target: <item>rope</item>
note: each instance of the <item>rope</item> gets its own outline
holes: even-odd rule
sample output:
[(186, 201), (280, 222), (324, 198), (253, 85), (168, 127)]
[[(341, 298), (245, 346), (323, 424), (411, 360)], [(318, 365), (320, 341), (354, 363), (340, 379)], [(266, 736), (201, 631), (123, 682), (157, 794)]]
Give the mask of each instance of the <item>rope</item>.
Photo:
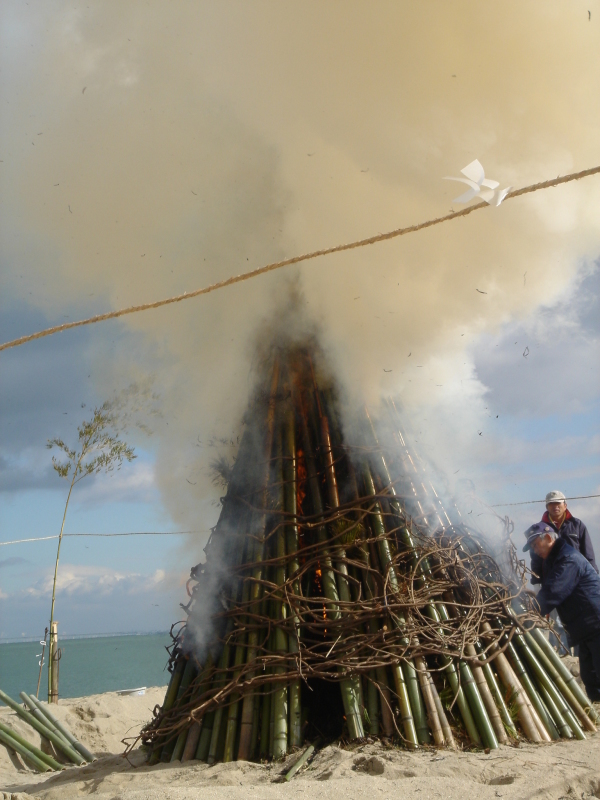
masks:
[[(463, 217), (474, 211), (487, 207), (487, 203), (483, 201), (465, 209), (420, 223), (352, 242), (331, 247), (296, 256), (266, 265), (242, 274), (234, 276), (197, 290), (154, 302), (133, 306), (123, 309), (94, 316), (83, 320), (65, 323), (0, 344), (0, 351), (14, 347), (70, 329), (100, 322), (139, 312), (157, 308), (203, 295), (284, 267), (316, 258), (358, 248), (388, 240), (425, 229), (459, 217)], [(572, 181), (581, 179), (600, 172), (600, 165), (593, 168), (511, 191), (506, 196), (505, 200)]]
[[(507, 503), (497, 504), (489, 506), (490, 508), (503, 507), (518, 506), (528, 504), (546, 503), (546, 499), (542, 500), (526, 501), (514, 503)], [(587, 499), (600, 497), (599, 493), (593, 495), (568, 497), (564, 500), (570, 500)]]
[[(209, 533), (209, 531), (179, 531), (175, 532), (136, 532), (114, 533), (103, 534), (97, 533), (75, 533), (63, 534), (63, 538), (70, 537), (102, 537), (106, 538), (111, 537), (136, 536), (161, 535), (179, 535), (205, 533)], [(23, 539), (4, 542), (0, 542), (0, 546), (21, 543), (58, 539), (60, 535), (49, 536)]]

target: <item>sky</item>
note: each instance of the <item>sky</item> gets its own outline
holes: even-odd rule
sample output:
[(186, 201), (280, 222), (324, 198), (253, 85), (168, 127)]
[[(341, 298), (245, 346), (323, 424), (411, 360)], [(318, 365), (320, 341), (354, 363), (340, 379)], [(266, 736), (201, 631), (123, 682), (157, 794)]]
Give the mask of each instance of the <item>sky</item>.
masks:
[[(489, 177), (516, 188), (600, 164), (600, 2), (510, 2), (499, 4), (366, 2), (45, 2), (33, 6), (8, 0), (1, 7), (0, 338), (3, 342), (61, 322), (179, 294), (280, 259), (427, 220), (458, 209), (459, 184), (443, 181), (478, 157)], [(210, 464), (219, 454), (233, 459), (261, 348), (287, 327), (316, 333), (349, 411), (366, 401), (375, 413), (382, 397), (398, 396), (414, 448), (432, 467), (444, 495), (462, 497), (463, 513), (494, 535), (499, 516), (511, 515), (517, 541), (544, 505), (506, 505), (540, 500), (552, 488), (571, 496), (598, 495), (600, 480), (600, 228), (599, 176), (518, 198), (419, 233), (292, 267), (183, 303), (49, 337), (0, 353), (0, 542), (58, 534), (69, 485), (54, 472), (46, 441), (57, 436), (72, 444), (79, 424), (107, 399), (118, 402), (138, 458), (113, 475), (88, 478), (74, 489), (65, 533), (179, 532), (183, 535), (64, 539), (55, 614), (62, 634), (165, 630), (180, 617), (189, 568), (201, 560), (208, 533), (218, 517), (221, 488), (213, 483)], [(0, 639), (41, 636), (48, 619), (56, 540), (0, 546)], [(569, 502), (600, 550), (600, 504), (597, 497)]]

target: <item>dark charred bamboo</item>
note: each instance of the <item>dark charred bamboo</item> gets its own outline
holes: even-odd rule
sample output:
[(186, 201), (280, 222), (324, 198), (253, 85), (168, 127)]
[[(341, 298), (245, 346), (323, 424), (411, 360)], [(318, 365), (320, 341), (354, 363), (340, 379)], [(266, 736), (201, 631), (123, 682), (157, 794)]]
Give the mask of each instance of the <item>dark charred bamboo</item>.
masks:
[[(297, 479), (295, 417), (293, 403), (286, 410), (284, 437), (283, 468), (284, 490), (284, 506), (286, 514), (285, 545), (288, 558), (288, 572), (291, 579), (291, 588), (293, 595), (300, 596), (300, 582), (293, 578), (300, 568), (298, 553), (299, 549), (299, 537), (297, 517)], [(297, 747), (302, 744), (301, 715), (301, 693), (300, 678), (289, 682), (289, 747)], [(288, 649), (290, 653), (296, 654), (299, 662), (300, 654), (300, 621), (295, 611), (291, 609), (291, 615), (294, 633), (288, 636)]]
[[(261, 584), (263, 573), (263, 558), (267, 520), (268, 492), (276, 412), (276, 398), (279, 381), (279, 362), (275, 361), (270, 392), (265, 436), (264, 455), (264, 478), (262, 484), (261, 508), (253, 516), (252, 532), (255, 537), (254, 561), (255, 567), (253, 568), (249, 612), (255, 611), (261, 599), (262, 591)], [(244, 697), (242, 707), (238, 753), (238, 760), (249, 760), (250, 754), (254, 705), (254, 692), (250, 691)], [(258, 653), (258, 632), (253, 630), (248, 633), (248, 644), (247, 663), (251, 664), (256, 661)], [(251, 680), (255, 673), (254, 669), (248, 673), (247, 679)]]

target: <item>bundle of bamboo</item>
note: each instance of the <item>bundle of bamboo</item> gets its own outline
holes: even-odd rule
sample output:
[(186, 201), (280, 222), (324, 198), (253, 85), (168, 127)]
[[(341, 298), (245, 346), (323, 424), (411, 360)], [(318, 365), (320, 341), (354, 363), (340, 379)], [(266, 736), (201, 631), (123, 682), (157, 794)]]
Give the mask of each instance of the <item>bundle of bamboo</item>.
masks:
[[(34, 696), (21, 691), (20, 696), (29, 712), (0, 689), (0, 700), (15, 711), (20, 718), (27, 723), (52, 745), (57, 755), (69, 762), (78, 766), (95, 760), (95, 756), (71, 734), (65, 726)], [(39, 772), (64, 769), (65, 765), (32, 744), (9, 727), (0, 722), (0, 741), (26, 759)]]
[(313, 736), (359, 739), (368, 736), (395, 737), (411, 748), (427, 745), (495, 748), (522, 734), (535, 743), (563, 737), (585, 738), (584, 730), (594, 731), (597, 714), (540, 629), (547, 624), (535, 613), (520, 581), (507, 581), (479, 543), (456, 518), (452, 520), (405, 443), (394, 404), (389, 402), (384, 449), (366, 410), (353, 441), (343, 434), (332, 388), (316, 378), (309, 354), (298, 349), (280, 352), (273, 362), (269, 391), (259, 393), (250, 411), (218, 523), (207, 546), (207, 562), (194, 568), (188, 586), (187, 620), (176, 628), (170, 662), (171, 678), (162, 708), (139, 736), (150, 748), (149, 762), (199, 759), (209, 762), (280, 757)]

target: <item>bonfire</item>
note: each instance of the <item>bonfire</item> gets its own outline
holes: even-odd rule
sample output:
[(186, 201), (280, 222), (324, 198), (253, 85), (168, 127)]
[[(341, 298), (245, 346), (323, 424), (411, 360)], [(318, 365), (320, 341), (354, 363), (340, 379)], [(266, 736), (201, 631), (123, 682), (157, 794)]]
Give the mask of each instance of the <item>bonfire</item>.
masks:
[(206, 561), (191, 570), (184, 621), (173, 625), (169, 664), (171, 676), (163, 705), (141, 733), (151, 763), (197, 759), (213, 763), (218, 761), (278, 759), (316, 738), (354, 740), (379, 738), (413, 748), (432, 746), (494, 749), (523, 737), (533, 742), (584, 736), (595, 729), (597, 714), (548, 639), (548, 623), (540, 617), (526, 588), (526, 578), (512, 548), (513, 569), (501, 571), (480, 537), (464, 525), (457, 507), (445, 507), (404, 436), (398, 406), (389, 399), (376, 423), (365, 408), (348, 430), (344, 427), (335, 387), (315, 365), (307, 348), (277, 350), (251, 404), (217, 524), (206, 547)]

